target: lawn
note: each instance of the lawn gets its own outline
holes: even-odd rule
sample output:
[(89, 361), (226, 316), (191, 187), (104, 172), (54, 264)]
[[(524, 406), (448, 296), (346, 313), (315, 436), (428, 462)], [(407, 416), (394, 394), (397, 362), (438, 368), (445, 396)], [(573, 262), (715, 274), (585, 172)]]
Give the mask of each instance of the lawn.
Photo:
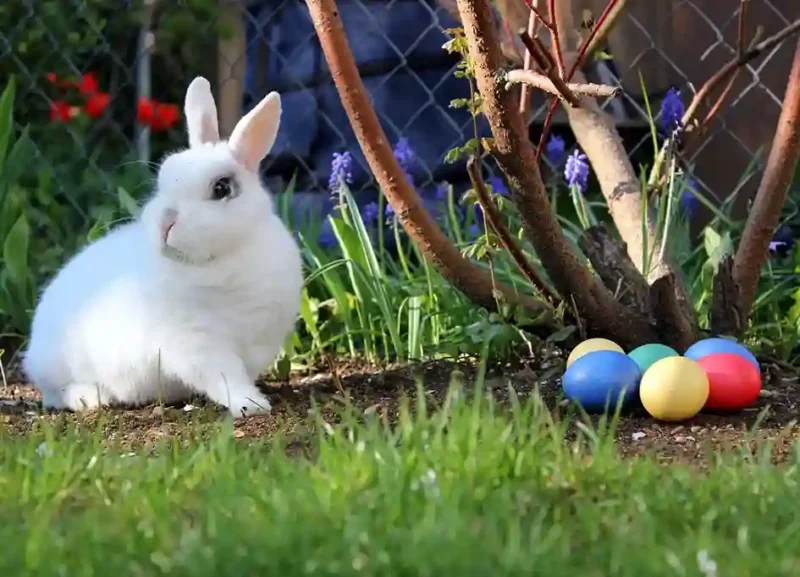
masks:
[(5, 546), (0, 575), (191, 575), (551, 575), (794, 575), (800, 570), (800, 521), (796, 514), (798, 474), (794, 423), (778, 411), (764, 418), (764, 403), (748, 417), (701, 417), (684, 426), (655, 424), (644, 416), (630, 415), (619, 421), (573, 416), (552, 400), (553, 388), (543, 383), (540, 396), (522, 370), (513, 379), (498, 379), (492, 371), (480, 387), (486, 394), (471, 398), (471, 376), (434, 366), (427, 369), (345, 377), (341, 391), (332, 382), (287, 386), (271, 391), (276, 415), (231, 422), (215, 409), (198, 403), (194, 409), (150, 407), (136, 411), (107, 411), (80, 415), (40, 415), (26, 409), (26, 390), (12, 386), (6, 394), (0, 454), (0, 531)]
[[(800, 164), (789, 191), (774, 188), (789, 177), (765, 176), (751, 213), (770, 216), (759, 229), (774, 231), (759, 267), (750, 272), (757, 297), (741, 309), (732, 267), (750, 225), (732, 209), (761, 157), (741, 169), (742, 184), (724, 200), (710, 200), (682, 153), (688, 110), (701, 110), (673, 86), (659, 104), (644, 99), (653, 147), (651, 165), (646, 151), (582, 150), (587, 136), (544, 129), (537, 171), (495, 152), (518, 148), (521, 160), (535, 157), (524, 133), (512, 147), (502, 126), (490, 140), (477, 133), (483, 105), (507, 115), (478, 62), (483, 42), (469, 42), (477, 26), (449, 30), (443, 50), (461, 55), (453, 71), (471, 98), (454, 99), (449, 108), (469, 111), (475, 135), (446, 153), (444, 164), (467, 164), (442, 182), (422, 164), (409, 139), (360, 135), (361, 152), (382, 150), (375, 183), (354, 183), (356, 148), (335, 151), (315, 205), (302, 200), (308, 186), (297, 174), (274, 191), (277, 212), (298, 241), (305, 270), (300, 315), (274, 366), (266, 367), (261, 384), (273, 413), (230, 421), (225, 410), (195, 398), (188, 404), (54, 413), (42, 412), (39, 394), (18, 370), (39, 293), (70, 256), (120, 222), (138, 217), (158, 163), (129, 162), (98, 135), (90, 109), (60, 101), (68, 117), (22, 129), (28, 103), (15, 105), (16, 81), (9, 81), (0, 98), (0, 418), (0, 575), (25, 576), (324, 576), (687, 576), (718, 577), (800, 575), (799, 447), (800, 244), (796, 242), (800, 210)], [(564, 399), (560, 380), (569, 351), (580, 340), (606, 333), (629, 350), (645, 342), (697, 340), (707, 335), (734, 335), (757, 355), (764, 382), (756, 403), (734, 414), (701, 413), (681, 423), (657, 422), (639, 406), (616, 416), (586, 416)], [(649, 266), (666, 255), (679, 291), (648, 288)], [(177, 129), (152, 135), (152, 159), (184, 141)], [(76, 78), (47, 73), (49, 83), (84, 88), (97, 80), (91, 70)], [(620, 190), (642, 207), (614, 217)], [(73, 151), (85, 139), (97, 152), (84, 167)], [(615, 185), (602, 168), (640, 166)], [(777, 194), (786, 196), (782, 210), (757, 208)], [(630, 220), (617, 237), (603, 232), (619, 218)], [(711, 213), (698, 236), (697, 217), (702, 206)], [(559, 46), (556, 20), (547, 26)], [(623, 140), (600, 131), (603, 142)]]

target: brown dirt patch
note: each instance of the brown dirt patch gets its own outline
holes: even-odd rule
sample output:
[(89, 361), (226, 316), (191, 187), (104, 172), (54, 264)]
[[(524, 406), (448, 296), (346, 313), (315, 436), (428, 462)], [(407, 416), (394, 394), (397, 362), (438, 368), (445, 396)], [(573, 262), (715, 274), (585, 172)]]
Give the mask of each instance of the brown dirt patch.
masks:
[[(425, 364), (379, 370), (355, 366), (339, 366), (332, 372), (321, 372), (309, 377), (297, 377), (284, 384), (267, 383), (263, 386), (273, 406), (272, 414), (237, 420), (234, 425), (234, 437), (243, 441), (265, 439), (281, 435), (291, 450), (304, 451), (313, 446), (314, 430), (308, 414), (315, 404), (327, 422), (337, 422), (337, 411), (348, 401), (365, 415), (377, 415), (393, 421), (397, 418), (399, 401), (404, 396), (412, 400), (416, 395), (417, 382), (421, 383), (430, 407), (441, 403), (453, 378), (463, 379), (467, 391), (475, 370), (471, 365), (439, 362)], [(703, 467), (715, 453), (770, 444), (774, 462), (784, 461), (791, 453), (800, 430), (796, 420), (800, 397), (797, 372), (765, 360), (764, 388), (755, 406), (736, 414), (726, 415), (702, 414), (687, 422), (674, 424), (656, 422), (641, 410), (633, 410), (622, 417), (616, 435), (620, 452), (625, 456), (648, 456), (664, 463), (679, 461)], [(37, 391), (12, 376), (8, 387), (0, 387), (0, 426), (9, 434), (24, 435), (47, 423), (63, 426), (74, 424), (89, 430), (102, 429), (103, 436), (132, 449), (145, 449), (164, 439), (175, 439), (183, 443), (196, 441), (197, 436), (214, 430), (224, 412), (199, 398), (188, 407), (149, 406), (135, 409), (113, 409), (83, 413), (41, 413)], [(491, 368), (487, 375), (487, 387), (501, 404), (508, 402), (508, 384), (523, 401), (538, 390), (549, 406), (560, 413), (567, 407), (560, 399), (559, 360), (538, 366), (524, 365)]]

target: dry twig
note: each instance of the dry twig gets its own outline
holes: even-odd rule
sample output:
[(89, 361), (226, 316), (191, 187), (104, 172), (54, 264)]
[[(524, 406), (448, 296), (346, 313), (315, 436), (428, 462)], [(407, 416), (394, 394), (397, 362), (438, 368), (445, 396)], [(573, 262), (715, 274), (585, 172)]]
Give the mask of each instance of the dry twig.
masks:
[[(522, 83), (549, 93), (553, 95), (560, 96), (566, 98), (566, 94), (561, 94), (550, 78), (531, 70), (513, 70), (506, 73), (506, 79), (508, 83)], [(592, 83), (583, 84), (573, 83), (565, 85), (570, 94), (594, 97), (612, 97), (616, 95), (620, 92), (620, 88), (612, 86)]]
[(562, 77), (557, 71), (555, 62), (552, 57), (539, 39), (530, 37), (525, 29), (520, 29), (519, 35), (524, 44), (539, 68), (547, 77), (550, 81), (555, 89), (555, 95), (561, 97), (572, 106), (575, 107), (580, 107), (580, 101), (574, 93), (569, 88)]
[[(581, 44), (578, 50), (578, 54), (566, 75), (565, 81), (569, 82), (578, 70), (590, 48), (598, 46), (610, 32), (615, 21), (619, 16), (624, 8), (625, 0), (610, 0), (608, 4), (596, 21), (588, 36)], [(550, 106), (544, 121), (541, 136), (536, 151), (536, 161), (540, 161), (550, 129), (555, 112), (559, 104), (559, 100), (554, 100)], [(553, 4), (549, 15), (552, 23), (550, 29), (557, 28), (555, 4)], [(553, 34), (555, 44), (560, 48), (561, 42), (557, 35)]]
[[(520, 101), (520, 114), (527, 115), (530, 105), (531, 87), (525, 84), (521, 86)], [(526, 31), (529, 37), (533, 38), (537, 37), (538, 20), (535, 12), (531, 10)], [(523, 70), (531, 70), (532, 66), (532, 54), (526, 47), (523, 60)], [(538, 0), (529, 0), (534, 7), (538, 4)]]

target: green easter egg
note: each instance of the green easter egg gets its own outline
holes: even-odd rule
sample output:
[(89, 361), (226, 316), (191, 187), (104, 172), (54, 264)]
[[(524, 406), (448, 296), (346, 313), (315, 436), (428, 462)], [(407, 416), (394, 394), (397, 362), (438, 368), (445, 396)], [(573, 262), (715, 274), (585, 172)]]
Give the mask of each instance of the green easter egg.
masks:
[(633, 350), (628, 354), (638, 365), (643, 374), (652, 365), (663, 358), (675, 356), (680, 356), (678, 352), (666, 345), (655, 343), (651, 343), (640, 346)]

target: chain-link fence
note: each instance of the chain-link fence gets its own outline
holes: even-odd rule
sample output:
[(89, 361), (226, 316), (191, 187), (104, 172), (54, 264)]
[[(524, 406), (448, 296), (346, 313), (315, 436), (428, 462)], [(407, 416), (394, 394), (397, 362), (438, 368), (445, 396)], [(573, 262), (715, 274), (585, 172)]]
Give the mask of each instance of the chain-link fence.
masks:
[[(317, 198), (327, 186), (333, 152), (350, 151), (354, 159), (353, 188), (368, 191), (372, 180), (330, 77), (305, 5), (301, 0), (187, 0), (183, 2), (84, 0), (20, 0), (0, 5), (0, 78), (17, 78), (16, 123), (28, 127), (37, 151), (22, 184), (42, 196), (61, 200), (76, 219), (91, 219), (106, 208), (96, 199), (124, 190), (140, 198), (153, 178), (147, 164), (185, 143), (181, 112), (183, 92), (194, 75), (208, 76), (215, 87), (222, 133), (229, 133), (239, 116), (271, 89), (281, 92), (284, 113), (278, 142), (264, 166), (267, 182), (277, 191), (292, 181), (298, 193)], [(457, 59), (443, 50), (446, 29), (458, 26), (448, 2), (431, 0), (339, 0), (338, 5), (355, 58), (385, 130), (393, 144), (410, 145), (416, 157), (408, 173), (423, 192), (435, 189), (443, 180), (464, 188), (469, 185), (462, 165), (445, 163), (446, 153), (474, 136), (474, 123), (466, 110), (449, 107), (452, 100), (469, 96), (467, 82), (455, 76)], [(602, 104), (615, 120), (634, 158), (644, 163), (653, 156), (644, 96), (655, 110), (669, 86), (677, 86), (687, 100), (700, 84), (736, 54), (738, 2), (713, 0), (660, 0), (632, 4), (608, 41), (609, 60), (596, 60), (587, 73), (591, 78), (624, 87), (623, 95)], [(769, 145), (778, 115), (794, 44), (792, 40), (767, 52), (742, 70), (722, 112), (686, 162), (704, 191), (723, 198), (739, 186), (752, 193), (756, 179), (740, 181), (751, 163)], [(751, 0), (748, 24), (750, 38), (760, 26), (764, 37), (800, 18), (798, 0)], [(500, 31), (516, 30), (528, 20), (522, 0), (497, 2)], [(576, 28), (592, 13), (598, 15), (606, 0), (573, 0)], [(547, 108), (543, 95), (534, 95), (529, 119), (533, 138), (537, 136)], [(562, 115), (557, 115), (554, 131), (574, 143)]]

